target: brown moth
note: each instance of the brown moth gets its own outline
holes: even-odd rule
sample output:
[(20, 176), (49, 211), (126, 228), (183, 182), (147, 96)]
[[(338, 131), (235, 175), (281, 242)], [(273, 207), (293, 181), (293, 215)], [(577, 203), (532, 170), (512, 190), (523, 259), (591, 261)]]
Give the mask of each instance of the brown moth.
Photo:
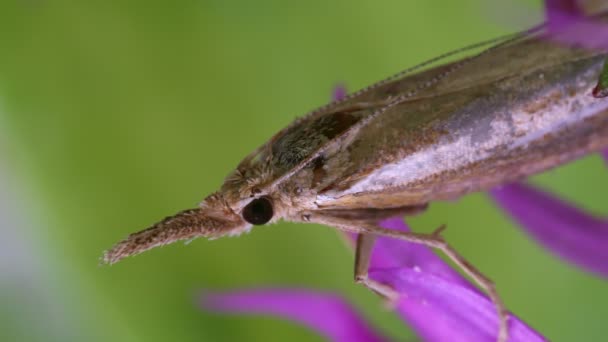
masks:
[[(386, 236), (422, 244), (442, 251), (487, 292), (496, 305), (500, 320), (499, 341), (507, 341), (507, 311), (495, 289), (494, 284), (447, 244), (440, 234), (441, 228), (430, 234), (395, 231), (377, 226), (381, 219), (397, 215), (411, 215), (423, 211), (431, 201), (448, 200), (473, 192), (486, 190), (503, 183), (515, 181), (559, 165), (608, 146), (608, 99), (593, 98), (592, 93), (607, 53), (558, 45), (542, 38), (543, 26), (526, 32), (479, 44), (447, 54), (357, 92), (340, 101), (334, 102), (298, 119), (244, 159), (227, 178), (219, 191), (208, 196), (197, 208), (185, 210), (123, 240), (105, 253), (104, 262), (112, 264), (128, 256), (177, 241), (203, 237), (213, 238), (241, 234), (255, 226), (281, 221), (318, 223), (348, 232), (358, 233), (355, 261), (355, 280), (392, 301), (398, 296), (391, 288), (367, 278), (367, 269), (375, 236)], [(447, 57), (490, 45), (489, 49), (456, 61), (417, 72), (423, 67)]]

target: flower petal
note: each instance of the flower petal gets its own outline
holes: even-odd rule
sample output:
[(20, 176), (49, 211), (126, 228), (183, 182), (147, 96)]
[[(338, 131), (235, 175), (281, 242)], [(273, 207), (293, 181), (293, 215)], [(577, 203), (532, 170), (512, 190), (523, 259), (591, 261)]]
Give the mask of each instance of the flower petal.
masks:
[(556, 12), (553, 16), (553, 22), (549, 23), (550, 32), (548, 36), (549, 39), (562, 43), (573, 45), (581, 46), (592, 49), (608, 49), (608, 25), (589, 19)]
[[(498, 330), (498, 320), (495, 306), (487, 297), (428, 248), (420, 245), (389, 238), (379, 238), (373, 251), (369, 274), (372, 279), (390, 285), (401, 293), (402, 297), (397, 306), (397, 311), (425, 341), (495, 341)], [(512, 315), (510, 326), (512, 338), (510, 341), (543, 341), (543, 337)], [(380, 225), (386, 228), (407, 231), (408, 227), (398, 217), (382, 221)]]
[(351, 341), (358, 342), (374, 342), (387, 341), (384, 337), (378, 334), (360, 317), (356, 311), (339, 296), (327, 293), (319, 293), (308, 290), (284, 289), (260, 289), (226, 293), (205, 293), (201, 302), (204, 308), (217, 311), (234, 313), (257, 314), (266, 314), (289, 319), (305, 325), (317, 331), (333, 341), (347, 342)]
[[(390, 238), (379, 238), (375, 245), (370, 266), (370, 270), (380, 269), (403, 268), (429, 273), (442, 278), (448, 281), (454, 282), (466, 287), (474, 288), (468, 281), (446, 263), (432, 251), (428, 248), (419, 244), (412, 243)], [(389, 229), (404, 231), (409, 231), (409, 228), (402, 219), (397, 217), (388, 219), (381, 222), (380, 226)]]
[(603, 276), (608, 276), (608, 225), (608, 221), (593, 216), (545, 192), (525, 184), (515, 183), (492, 190), (490, 194), (497, 203), (536, 240), (563, 259), (578, 265), (587, 270)]
[(545, 0), (545, 11), (547, 20), (550, 22), (554, 21), (553, 15), (557, 13), (561, 13), (568, 14), (576, 16), (582, 16), (583, 14), (581, 11), (577, 1), (575, 0)]
[(547, 37), (554, 41), (571, 45), (583, 46), (587, 48), (596, 49), (604, 49), (608, 48), (608, 24), (597, 21), (583, 15), (576, 1), (552, 0), (548, 0), (544, 2), (549, 32)]
[(334, 87), (332, 96), (332, 100), (337, 101), (344, 99), (347, 95), (347, 91), (345, 86), (340, 84)]
[(607, 163), (608, 163), (608, 149), (606, 149), (602, 151), (602, 155)]
[[(377, 280), (390, 285), (401, 293), (408, 296), (399, 303), (398, 310), (403, 314), (408, 315), (408, 320), (413, 323), (421, 338), (426, 341), (448, 341), (455, 342), (482, 341), (495, 342), (498, 329), (498, 320), (495, 307), (492, 302), (478, 292), (467, 287), (426, 272), (420, 272), (410, 269), (387, 269), (370, 272), (370, 276)], [(510, 342), (527, 342), (546, 341), (543, 337), (528, 327), (518, 318), (511, 316), (509, 322)]]

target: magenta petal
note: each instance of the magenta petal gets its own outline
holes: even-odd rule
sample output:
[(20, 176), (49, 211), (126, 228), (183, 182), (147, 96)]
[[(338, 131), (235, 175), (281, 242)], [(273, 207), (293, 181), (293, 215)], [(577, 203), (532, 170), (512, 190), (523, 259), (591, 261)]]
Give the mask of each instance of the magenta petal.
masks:
[[(420, 245), (389, 238), (378, 238), (372, 256), (369, 275), (372, 279), (389, 285), (398, 290), (402, 296), (397, 306), (397, 311), (423, 340), (432, 342), (449, 341), (495, 341), (498, 333), (498, 321), (495, 307), (490, 300), (428, 248)], [(512, 316), (510, 329), (514, 338), (509, 341), (544, 341), (542, 337), (514, 316)], [(381, 222), (381, 226), (390, 229), (407, 231), (408, 227), (397, 217)]]
[[(401, 293), (402, 297), (397, 307), (397, 311), (425, 341), (495, 341), (498, 328), (496, 309), (489, 299), (479, 291), (427, 247), (390, 238), (379, 238), (374, 249), (369, 275), (373, 279), (390, 285)], [(515, 338), (509, 341), (543, 341), (542, 337), (513, 316), (511, 326)], [(391, 229), (407, 231), (407, 227), (400, 218), (393, 218), (381, 222), (381, 226)]]
[[(468, 281), (455, 271), (432, 251), (428, 248), (419, 244), (405, 242), (400, 240), (389, 238), (379, 238), (376, 243), (370, 265), (370, 270), (392, 268), (405, 268), (429, 273), (449, 281), (455, 282), (461, 285), (472, 288)], [(403, 231), (409, 231), (408, 227), (401, 218), (391, 218), (381, 222), (380, 225), (385, 228)]]
[(607, 163), (608, 163), (608, 149), (606, 149), (602, 151), (602, 155)]
[(378, 342), (387, 340), (369, 327), (365, 320), (361, 318), (355, 310), (340, 297), (332, 294), (315, 292), (308, 290), (280, 289), (258, 289), (227, 293), (207, 293), (203, 296), (202, 303), (203, 307), (210, 310), (233, 313), (258, 314), (271, 315), (292, 320), (312, 328), (333, 341), (347, 342), (351, 341), (358, 342)]
[(546, 16), (549, 29), (548, 38), (565, 44), (581, 46), (594, 49), (604, 49), (608, 48), (608, 25), (593, 20), (593, 18), (587, 17), (582, 13), (576, 0), (545, 0), (545, 6)]
[(556, 13), (564, 13), (574, 15), (582, 15), (580, 8), (576, 0), (545, 0), (545, 7), (546, 17), (548, 21), (553, 21), (552, 15)]
[(562, 258), (580, 266), (587, 270), (603, 276), (608, 276), (608, 222), (584, 212), (574, 206), (554, 197), (550, 194), (528, 185), (515, 183), (491, 191), (491, 195), (496, 202), (537, 241)]
[(333, 91), (332, 98), (334, 101), (338, 101), (344, 99), (347, 95), (347, 91), (345, 86), (343, 85), (338, 85), (336, 86), (335, 86)]
[[(479, 293), (467, 287), (444, 279), (428, 273), (407, 269), (398, 270), (379, 270), (370, 272), (370, 276), (377, 280), (390, 285), (401, 293), (407, 296), (399, 305), (398, 310), (411, 312), (410, 321), (414, 326), (420, 336), (423, 340), (432, 342), (436, 341), (467, 342), (471, 341), (482, 342), (486, 341), (491, 342), (496, 341), (498, 329), (498, 320), (495, 307), (491, 301)], [(546, 341), (543, 337), (527, 326), (515, 316), (511, 316), (509, 321), (510, 337), (509, 342), (527, 342)]]
[(554, 13), (552, 16), (552, 21), (549, 22), (549, 33), (548, 38), (554, 41), (570, 45), (581, 46), (592, 49), (608, 49), (608, 26), (604, 23), (593, 21), (592, 19), (580, 17), (562, 13)]

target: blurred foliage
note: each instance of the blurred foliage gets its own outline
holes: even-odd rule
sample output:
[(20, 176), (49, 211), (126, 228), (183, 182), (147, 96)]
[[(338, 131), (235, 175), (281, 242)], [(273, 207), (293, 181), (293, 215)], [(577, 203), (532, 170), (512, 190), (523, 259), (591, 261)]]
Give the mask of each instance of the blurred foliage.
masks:
[[(251, 234), (235, 239), (193, 242), (154, 250), (111, 267), (98, 267), (101, 252), (128, 234), (178, 210), (191, 207), (221, 184), (223, 177), (249, 152), (296, 117), (328, 101), (333, 85), (342, 81), (354, 90), (445, 51), (528, 26), (508, 13), (527, 13), (537, 21), (542, 15), (539, 1), (521, 1), (499, 6), (513, 11), (498, 11), (485, 1), (323, 1), (289, 2), (273, 0), (253, 1), (90, 1), (8, 0), (0, 3), (0, 124), (4, 169), (9, 168), (27, 206), (17, 206), (17, 212), (27, 223), (21, 232), (29, 240), (27, 254), (38, 263), (35, 288), (23, 287), (24, 298), (2, 292), (0, 310), (0, 340), (123, 341), (313, 341), (321, 339), (304, 328), (272, 319), (219, 316), (200, 311), (195, 300), (201, 288), (224, 289), (266, 285), (308, 287), (337, 291), (351, 299), (368, 318), (400, 341), (412, 335), (391, 313), (382, 311), (376, 297), (352, 282), (352, 256), (333, 232), (321, 226), (286, 224), (258, 228)], [(555, 341), (598, 340), (604, 335), (608, 304), (605, 282), (560, 261), (530, 241), (479, 193), (455, 203), (436, 203), (427, 214), (410, 221), (416, 229), (427, 230), (448, 222), (447, 239), (496, 281), (510, 309)], [(598, 213), (605, 212), (606, 174), (600, 158), (593, 156), (541, 176), (535, 181)], [(55, 306), (48, 318), (31, 317), (48, 304)], [(498, 25), (511, 21), (512, 27)]]

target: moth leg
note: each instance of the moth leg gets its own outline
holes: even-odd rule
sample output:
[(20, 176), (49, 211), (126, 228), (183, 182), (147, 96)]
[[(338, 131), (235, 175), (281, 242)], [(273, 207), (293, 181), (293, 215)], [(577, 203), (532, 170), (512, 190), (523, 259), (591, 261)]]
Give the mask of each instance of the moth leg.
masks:
[(499, 330), (497, 340), (499, 342), (506, 342), (508, 338), (508, 312), (504, 304), (497, 291), (493, 282), (470, 263), (446, 242), (441, 233), (445, 229), (445, 225), (441, 226), (432, 233), (424, 233), (406, 232), (389, 229), (365, 222), (355, 221), (334, 216), (319, 215), (315, 216), (310, 215), (309, 220), (318, 223), (332, 226), (347, 232), (362, 234), (369, 234), (394, 238), (423, 245), (440, 250), (448, 257), (468, 276), (481, 288), (486, 292), (495, 305), (499, 320)]
[(494, 282), (483, 274), (446, 242), (441, 233), (446, 228), (444, 224), (430, 234), (405, 232), (388, 229), (373, 225), (364, 225), (360, 231), (368, 233), (373, 233), (382, 236), (386, 236), (424, 245), (441, 251), (447, 256), (466, 274), (477, 283), (477, 285), (486, 292), (494, 304), (498, 313), (499, 323), (499, 331), (497, 339), (498, 342), (506, 342), (508, 338), (508, 312), (495, 287)]
[(384, 299), (388, 308), (395, 308), (400, 296), (399, 293), (389, 286), (376, 281), (368, 277), (368, 272), (372, 251), (377, 236), (370, 234), (358, 234), (356, 243), (354, 271), (354, 279), (356, 283), (364, 286), (380, 296)]

